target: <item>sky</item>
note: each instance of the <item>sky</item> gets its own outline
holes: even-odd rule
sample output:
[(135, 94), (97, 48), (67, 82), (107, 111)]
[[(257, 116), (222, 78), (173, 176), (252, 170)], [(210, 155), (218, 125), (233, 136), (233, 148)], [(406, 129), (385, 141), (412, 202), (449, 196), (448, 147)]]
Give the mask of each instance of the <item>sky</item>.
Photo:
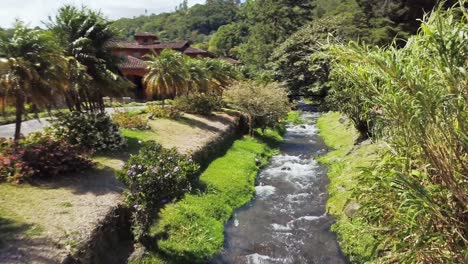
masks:
[[(6, 28), (11, 26), (17, 18), (27, 23), (32, 27), (39, 26), (43, 26), (41, 21), (46, 21), (49, 16), (53, 16), (56, 12), (58, 8), (64, 4), (73, 4), (79, 6), (84, 5), (94, 9), (99, 9), (110, 19), (114, 20), (123, 17), (132, 17), (145, 14), (146, 9), (148, 14), (173, 11), (183, 0), (0, 0), (0, 27)], [(206, 0), (188, 0), (189, 6), (200, 3), (204, 3)]]

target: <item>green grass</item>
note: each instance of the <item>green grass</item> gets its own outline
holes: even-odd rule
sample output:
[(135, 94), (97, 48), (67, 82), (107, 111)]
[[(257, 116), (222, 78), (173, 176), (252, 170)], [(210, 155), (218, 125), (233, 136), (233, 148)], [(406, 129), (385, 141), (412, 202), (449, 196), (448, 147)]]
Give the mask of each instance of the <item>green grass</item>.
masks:
[(255, 158), (259, 159), (262, 165), (266, 163), (276, 150), (271, 145), (274, 140), (278, 143), (282, 138), (272, 130), (268, 130), (258, 138), (246, 137), (235, 142), (228, 152), (224, 156), (213, 161), (200, 177), (200, 181), (205, 187), (203, 192), (196, 194), (188, 194), (182, 200), (167, 206), (161, 211), (159, 220), (152, 226), (150, 235), (159, 240), (157, 244), (159, 255), (153, 255), (145, 259), (140, 263), (204, 263), (211, 257), (222, 249), (224, 238), (224, 224), (230, 219), (234, 210), (248, 203), (252, 198), (255, 192), (255, 180), (260, 166), (256, 165)]
[(326, 155), (320, 158), (319, 161), (328, 165), (328, 176), (330, 183), (328, 187), (329, 199), (327, 202), (327, 209), (329, 213), (337, 217), (337, 222), (332, 226), (332, 230), (337, 233), (341, 248), (344, 253), (349, 256), (352, 262), (362, 263), (373, 258), (373, 248), (375, 244), (374, 238), (366, 231), (368, 228), (362, 218), (358, 217), (353, 217), (351, 206), (359, 206), (355, 198), (357, 187), (358, 189), (358, 178), (364, 169), (368, 168), (376, 157), (378, 146), (377, 144), (366, 144), (354, 145), (359, 136), (358, 132), (352, 127), (347, 119), (342, 117), (340, 113), (327, 113), (318, 120), (318, 126), (320, 130), (320, 134), (328, 146), (334, 149)]
[(307, 122), (307, 121), (300, 117), (300, 112), (298, 111), (290, 111), (288, 114), (287, 118), (284, 121), (288, 123), (290, 123), (294, 125), (306, 124)]

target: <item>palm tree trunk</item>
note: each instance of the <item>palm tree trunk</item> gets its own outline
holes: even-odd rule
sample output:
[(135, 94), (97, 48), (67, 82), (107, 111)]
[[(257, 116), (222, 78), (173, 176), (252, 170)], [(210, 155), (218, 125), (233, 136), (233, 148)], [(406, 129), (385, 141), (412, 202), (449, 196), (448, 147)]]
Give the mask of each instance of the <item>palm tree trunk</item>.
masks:
[(14, 140), (17, 141), (20, 139), (21, 131), (22, 118), (24, 102), (23, 104), (23, 97), (21, 94), (17, 94), (16, 99), (16, 110), (15, 129)]

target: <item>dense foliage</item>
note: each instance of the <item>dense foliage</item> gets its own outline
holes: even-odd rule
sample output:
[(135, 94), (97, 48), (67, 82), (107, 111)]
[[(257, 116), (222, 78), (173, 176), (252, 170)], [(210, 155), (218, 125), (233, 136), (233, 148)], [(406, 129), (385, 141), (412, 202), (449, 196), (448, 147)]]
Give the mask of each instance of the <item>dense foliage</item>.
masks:
[(181, 114), (182, 114), (179, 110), (174, 107), (170, 106), (160, 107), (162, 106), (153, 105), (149, 105), (147, 108), (147, 112), (154, 118), (163, 118), (176, 119), (180, 118)]
[(125, 193), (127, 203), (133, 210), (133, 230), (137, 239), (142, 239), (147, 233), (149, 227), (152, 222), (157, 211), (164, 204), (182, 196), (191, 189), (198, 175), (199, 166), (190, 157), (180, 154), (174, 149), (164, 149), (158, 144), (152, 141), (148, 141), (143, 143), (138, 155), (132, 155), (123, 168), (117, 175), (118, 179), (129, 188)]
[(148, 63), (149, 71), (145, 76), (143, 80), (146, 86), (146, 96), (149, 98), (168, 99), (172, 99), (178, 96), (185, 96), (195, 93), (221, 93), (230, 84), (239, 77), (236, 67), (228, 62), (220, 59), (193, 59), (179, 52), (169, 49), (164, 49), (161, 53), (147, 56), (149, 60)]
[(254, 128), (260, 128), (273, 127), (277, 125), (282, 118), (286, 117), (290, 109), (290, 104), (288, 99), (286, 90), (281, 85), (274, 83), (263, 84), (252, 81), (237, 82), (229, 88), (224, 94), (227, 102), (235, 108), (248, 115), (249, 119), (250, 134), (253, 133)]
[(191, 95), (179, 97), (174, 100), (173, 107), (183, 112), (204, 115), (210, 115), (214, 111), (221, 110), (223, 104), (222, 99), (219, 95), (211, 94), (201, 94), (197, 93)]
[(164, 41), (183, 40), (189, 40), (193, 42), (207, 42), (209, 36), (221, 26), (236, 21), (237, 14), (239, 7), (239, 1), (233, 0), (207, 0), (205, 5), (198, 4), (188, 8), (188, 1), (185, 1), (177, 7), (175, 11), (170, 13), (154, 14), (146, 16), (140, 16), (132, 19), (126, 18), (119, 19), (113, 23), (113, 26), (121, 31), (120, 36), (128, 39), (132, 38), (136, 32), (152, 32), (157, 33), (160, 39)]
[(63, 140), (69, 143), (91, 151), (109, 151), (119, 149), (125, 145), (125, 140), (121, 134), (118, 126), (112, 122), (111, 118), (107, 114), (101, 113), (96, 114), (76, 112), (56, 115), (56, 118), (51, 120), (52, 125), (47, 130), (48, 134), (57, 139)]
[(285, 82), (288, 88), (290, 96), (308, 96), (325, 97), (328, 87), (328, 81), (330, 69), (329, 60), (325, 53), (331, 43), (342, 42), (354, 34), (346, 28), (346, 24), (350, 22), (345, 18), (332, 16), (333, 17), (326, 17), (316, 20), (300, 29), (279, 46), (275, 50), (272, 57), (272, 62), (270, 66), (275, 78), (279, 81)]
[[(467, 12), (464, 8), (453, 8), (447, 11), (440, 10), (425, 18), (419, 34), (411, 38), (403, 48), (392, 46), (384, 49), (370, 46), (352, 45), (335, 47), (332, 52), (337, 58), (333, 65), (335, 83), (330, 97), (331, 105), (348, 115), (362, 132), (360, 122), (366, 123), (374, 137), (385, 142), (388, 148), (381, 153), (380, 161), (360, 179), (360, 187), (357, 191), (358, 199), (363, 205), (358, 215), (367, 222), (366, 233), (370, 230), (377, 239), (375, 258), (383, 262), (440, 263), (455, 262), (462, 263), (466, 260), (468, 235), (466, 229), (468, 198), (467, 140), (468, 112), (467, 82), (468, 78), (466, 61), (468, 50)], [(460, 1), (461, 7), (467, 2)]]
[(79, 147), (73, 146), (66, 142), (56, 140), (43, 134), (37, 133), (17, 141), (13, 141), (0, 138), (0, 182), (5, 181), (17, 184), (29, 180), (47, 177), (59, 177), (66, 173), (92, 168), (93, 164)]
[(78, 8), (73, 6), (65, 5), (59, 9), (57, 15), (47, 23), (48, 29), (57, 36), (61, 47), (65, 48), (65, 55), (76, 59), (69, 62), (70, 72), (69, 79), (73, 84), (66, 97), (66, 101), (70, 109), (78, 111), (87, 110), (95, 111), (96, 110), (104, 111), (104, 103), (102, 99), (103, 96), (115, 96), (125, 94), (126, 89), (132, 87), (131, 83), (125, 80), (119, 75), (119, 71), (116, 64), (117, 58), (113, 57), (110, 50), (106, 44), (117, 35), (110, 26), (110, 22), (105, 19), (102, 13), (94, 11), (85, 7)]
[(31, 103), (36, 109), (43, 108), (49, 109), (53, 106), (66, 104), (72, 110), (104, 111), (102, 97), (106, 95), (112, 96), (120, 94), (133, 85), (118, 75), (116, 60), (111, 56), (106, 44), (115, 35), (108, 22), (101, 13), (90, 10), (84, 7), (80, 9), (72, 6), (64, 6), (59, 9), (58, 14), (47, 23), (48, 30), (30, 29), (20, 22), (16, 22), (13, 28), (0, 36), (0, 107), (4, 109), (9, 106), (14, 106), (16, 110), (16, 123), (15, 140), (19, 139), (22, 119), (25, 112), (25, 103)]
[(61, 50), (53, 36), (50, 32), (44, 32), (37, 30), (28, 29), (24, 24), (17, 22), (14, 26), (14, 32), (11, 38), (0, 38), (0, 106), (4, 110), (6, 106), (11, 105), (10, 100), (13, 101), (16, 113), (16, 122), (15, 139), (18, 140), (20, 135), (22, 116), (25, 111), (25, 103), (28, 101), (39, 106), (44, 106), (52, 102), (56, 102), (68, 87), (66, 78), (68, 74), (68, 62), (62, 55)]
[(148, 123), (148, 119), (143, 116), (138, 112), (116, 111), (116, 112), (112, 114), (112, 119), (116, 125), (117, 125), (122, 128), (143, 130), (148, 129), (149, 129)]

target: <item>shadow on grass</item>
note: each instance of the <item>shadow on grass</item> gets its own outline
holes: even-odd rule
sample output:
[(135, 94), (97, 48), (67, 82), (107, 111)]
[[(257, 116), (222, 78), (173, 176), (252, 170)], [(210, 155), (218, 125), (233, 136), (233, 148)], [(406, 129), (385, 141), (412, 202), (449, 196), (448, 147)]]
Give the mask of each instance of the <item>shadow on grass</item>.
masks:
[(54, 189), (64, 188), (72, 190), (73, 193), (77, 195), (91, 193), (98, 196), (110, 193), (120, 193), (123, 191), (124, 187), (115, 177), (116, 172), (129, 158), (131, 154), (137, 154), (140, 148), (141, 144), (139, 143), (140, 139), (133, 137), (126, 137), (127, 141), (127, 147), (116, 151), (99, 153), (93, 158), (99, 162), (94, 168), (76, 172), (65, 175), (59, 178), (52, 178), (38, 179), (30, 182), (31, 185), (39, 188)]
[(0, 249), (8, 245), (7, 242), (12, 239), (13, 239), (18, 236), (24, 234), (33, 227), (32, 225), (28, 224), (19, 223), (13, 220), (5, 218), (4, 217), (0, 215)]
[[(215, 127), (200, 121), (195, 119), (191, 119), (184, 116), (181, 116), (178, 121), (184, 124), (204, 130), (207, 130), (213, 132), (219, 132), (220, 130), (219, 128)], [(208, 119), (212, 118), (210, 117), (206, 118)], [(226, 122), (225, 120), (224, 122)]]
[(276, 129), (274, 129), (268, 128), (264, 130), (260, 129), (256, 129), (254, 132), (254, 137), (260, 141), (266, 144), (270, 149), (274, 149), (278, 147), (283, 141), (283, 136), (286, 132), (286, 128), (284, 124), (279, 125)]

